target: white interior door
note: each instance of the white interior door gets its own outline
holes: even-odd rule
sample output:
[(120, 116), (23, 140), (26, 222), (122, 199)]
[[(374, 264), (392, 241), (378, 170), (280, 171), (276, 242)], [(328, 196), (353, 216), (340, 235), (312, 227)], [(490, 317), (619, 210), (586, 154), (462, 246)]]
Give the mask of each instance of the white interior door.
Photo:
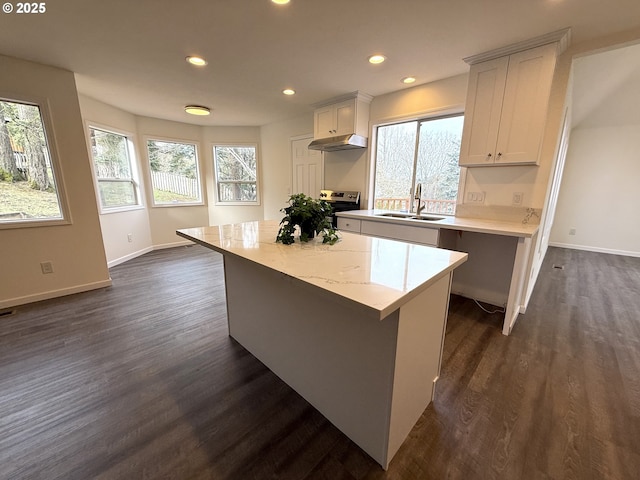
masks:
[(320, 191), (323, 187), (324, 181), (324, 171), (323, 156), (321, 152), (316, 150), (309, 150), (308, 145), (313, 140), (313, 136), (309, 135), (304, 137), (297, 137), (291, 141), (292, 173), (292, 194), (302, 193), (313, 198), (319, 198)]

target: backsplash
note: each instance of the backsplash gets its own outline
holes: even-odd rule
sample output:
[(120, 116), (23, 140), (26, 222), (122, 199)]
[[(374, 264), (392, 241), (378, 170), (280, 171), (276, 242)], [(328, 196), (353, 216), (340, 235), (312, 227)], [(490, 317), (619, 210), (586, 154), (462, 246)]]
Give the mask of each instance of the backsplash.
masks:
[(456, 206), (456, 216), (459, 217), (497, 220), (501, 221), (518, 222), (525, 224), (538, 225), (540, 221), (542, 209), (538, 208), (524, 207), (500, 206), (472, 205), (460, 204)]

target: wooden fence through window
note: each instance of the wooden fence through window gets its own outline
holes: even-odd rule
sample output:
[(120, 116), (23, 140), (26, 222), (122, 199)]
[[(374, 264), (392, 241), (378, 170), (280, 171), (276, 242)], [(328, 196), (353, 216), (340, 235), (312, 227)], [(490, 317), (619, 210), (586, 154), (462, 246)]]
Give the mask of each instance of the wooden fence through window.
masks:
[(198, 187), (196, 179), (192, 179), (187, 177), (166, 172), (151, 171), (152, 183), (154, 188), (159, 190), (171, 192), (193, 198), (198, 198)]

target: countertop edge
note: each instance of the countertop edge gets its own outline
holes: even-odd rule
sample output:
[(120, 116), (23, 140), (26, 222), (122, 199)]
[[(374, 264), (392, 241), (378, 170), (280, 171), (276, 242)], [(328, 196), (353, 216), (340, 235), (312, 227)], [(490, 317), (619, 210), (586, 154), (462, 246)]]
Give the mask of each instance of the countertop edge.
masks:
[(445, 229), (481, 233), (527, 238), (533, 237), (539, 230), (539, 224), (520, 225), (514, 222), (501, 221), (495, 220), (466, 217), (456, 217), (446, 216), (444, 220), (434, 221), (429, 221), (387, 217), (382, 217), (378, 215), (387, 211), (384, 210), (354, 210), (350, 211), (336, 212), (335, 216), (363, 220), (367, 220), (385, 223), (390, 223), (400, 225), (408, 225), (416, 227)]

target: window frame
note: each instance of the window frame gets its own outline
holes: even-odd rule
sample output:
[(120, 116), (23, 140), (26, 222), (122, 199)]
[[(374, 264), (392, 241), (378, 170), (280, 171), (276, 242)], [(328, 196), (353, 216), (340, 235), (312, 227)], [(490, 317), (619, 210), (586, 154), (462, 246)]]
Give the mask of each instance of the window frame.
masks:
[(53, 118), (50, 103), (48, 98), (35, 95), (28, 95), (12, 92), (0, 91), (0, 100), (8, 102), (19, 103), (36, 106), (39, 108), (45, 138), (49, 155), (49, 159), (56, 189), (57, 198), (61, 216), (60, 218), (17, 219), (0, 222), (0, 230), (10, 229), (70, 225), (73, 223), (64, 181), (64, 174), (57, 144), (57, 137), (55, 132)]
[[(88, 120), (85, 122), (86, 126), (86, 139), (92, 174), (97, 205), (100, 215), (139, 210), (145, 208), (144, 197), (144, 188), (140, 179), (139, 157), (135, 140), (135, 134), (124, 130)], [(126, 138), (131, 174), (130, 180), (133, 185), (137, 201), (136, 205), (125, 205), (114, 207), (104, 207), (101, 200), (99, 184), (99, 180), (97, 176), (95, 161), (91, 146), (91, 129), (99, 130), (103, 132), (109, 133), (121, 136)]]
[[(368, 189), (370, 193), (368, 201), (368, 209), (375, 209), (375, 188), (377, 164), (377, 156), (378, 128), (381, 127), (417, 121), (417, 126), (416, 147), (419, 137), (419, 128), (420, 122), (435, 120), (458, 116), (465, 116), (464, 107), (460, 106), (456, 108), (437, 109), (430, 111), (422, 112), (409, 116), (401, 116), (383, 119), (371, 126), (371, 139), (372, 150), (370, 158), (371, 162), (369, 170), (369, 180)], [(456, 200), (456, 209), (453, 215), (454, 217), (459, 205), (463, 204), (467, 168), (459, 165), (460, 170)], [(410, 198), (414, 197), (414, 189), (416, 183), (417, 147), (414, 153)], [(413, 210), (413, 203), (412, 201), (409, 210)], [(450, 214), (438, 214), (436, 215), (453, 216)]]
[[(249, 142), (238, 142), (234, 143), (213, 143), (211, 150), (212, 155), (213, 171), (215, 195), (214, 196), (216, 205), (225, 206), (257, 206), (261, 205), (260, 158), (258, 144)], [(254, 148), (256, 159), (256, 178), (255, 182), (256, 188), (256, 201), (222, 201), (219, 197), (219, 184), (216, 154), (216, 147), (227, 147)], [(244, 183), (252, 183), (250, 182), (241, 182)]]
[[(207, 189), (203, 188), (204, 182), (203, 170), (200, 159), (200, 142), (193, 140), (180, 139), (153, 135), (146, 135), (143, 137), (145, 149), (146, 163), (148, 171), (149, 199), (150, 205), (155, 208), (180, 207), (202, 206), (206, 205), (205, 197)], [(196, 165), (196, 177), (200, 200), (196, 202), (172, 203), (156, 203), (154, 193), (154, 187), (148, 147), (148, 141), (155, 141), (180, 144), (191, 145), (195, 147)]]

